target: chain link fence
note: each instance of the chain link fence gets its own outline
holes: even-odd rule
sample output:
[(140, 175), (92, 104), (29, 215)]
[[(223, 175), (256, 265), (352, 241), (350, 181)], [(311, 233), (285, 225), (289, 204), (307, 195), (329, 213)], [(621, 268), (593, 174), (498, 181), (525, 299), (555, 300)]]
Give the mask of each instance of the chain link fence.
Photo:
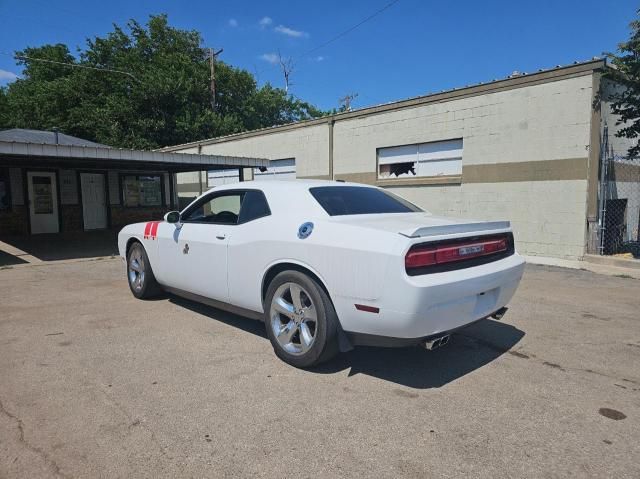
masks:
[(605, 135), (601, 157), (601, 161), (599, 240), (600, 253), (604, 255), (620, 255), (626, 257), (640, 259), (640, 158), (631, 159), (624, 156), (625, 152), (615, 152)]

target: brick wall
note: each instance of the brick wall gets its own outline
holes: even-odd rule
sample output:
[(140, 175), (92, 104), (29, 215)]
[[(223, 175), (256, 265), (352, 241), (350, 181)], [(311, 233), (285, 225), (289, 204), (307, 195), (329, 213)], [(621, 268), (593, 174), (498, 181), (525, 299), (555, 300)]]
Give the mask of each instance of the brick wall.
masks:
[(26, 206), (13, 206), (11, 210), (5, 211), (0, 211), (0, 236), (9, 236), (24, 235), (28, 234), (28, 219)]
[(83, 231), (82, 208), (80, 205), (60, 205), (60, 213), (62, 221), (62, 232), (73, 231)]
[(115, 205), (111, 205), (111, 228), (118, 229), (128, 224), (147, 221), (158, 220), (162, 220), (164, 215), (169, 210), (165, 207), (124, 207)]

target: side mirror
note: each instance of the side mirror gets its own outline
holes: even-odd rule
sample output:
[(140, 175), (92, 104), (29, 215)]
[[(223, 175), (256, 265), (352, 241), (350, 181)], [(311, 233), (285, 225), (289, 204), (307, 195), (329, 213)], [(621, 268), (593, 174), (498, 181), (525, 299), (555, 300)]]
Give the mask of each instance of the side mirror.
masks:
[(180, 212), (178, 211), (171, 211), (167, 213), (166, 213), (164, 217), (164, 220), (168, 223), (173, 224), (178, 228), (182, 227)]

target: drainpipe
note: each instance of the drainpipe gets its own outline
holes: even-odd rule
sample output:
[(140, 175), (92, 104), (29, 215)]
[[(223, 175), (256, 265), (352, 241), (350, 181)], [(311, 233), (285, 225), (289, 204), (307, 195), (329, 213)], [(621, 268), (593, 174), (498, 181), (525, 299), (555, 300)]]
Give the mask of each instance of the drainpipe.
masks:
[(333, 166), (334, 161), (333, 160), (334, 126), (335, 120), (331, 118), (328, 123), (329, 132), (328, 147), (329, 179), (332, 180), (334, 179), (334, 170)]
[[(199, 192), (201, 196), (203, 192), (203, 172), (201, 169), (199, 172)], [(201, 155), (202, 153), (202, 146), (200, 143), (198, 146), (198, 155)]]

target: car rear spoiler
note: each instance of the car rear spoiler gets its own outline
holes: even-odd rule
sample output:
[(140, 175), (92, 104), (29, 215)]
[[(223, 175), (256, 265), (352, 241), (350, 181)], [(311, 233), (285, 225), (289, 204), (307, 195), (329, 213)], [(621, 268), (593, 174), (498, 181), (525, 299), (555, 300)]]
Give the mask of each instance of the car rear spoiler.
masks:
[(490, 233), (500, 230), (510, 230), (510, 221), (496, 221), (494, 222), (488, 222), (466, 223), (458, 224), (421, 227), (414, 230), (406, 230), (398, 232), (402, 235), (409, 238), (415, 238), (427, 236), (434, 236), (486, 232)]

